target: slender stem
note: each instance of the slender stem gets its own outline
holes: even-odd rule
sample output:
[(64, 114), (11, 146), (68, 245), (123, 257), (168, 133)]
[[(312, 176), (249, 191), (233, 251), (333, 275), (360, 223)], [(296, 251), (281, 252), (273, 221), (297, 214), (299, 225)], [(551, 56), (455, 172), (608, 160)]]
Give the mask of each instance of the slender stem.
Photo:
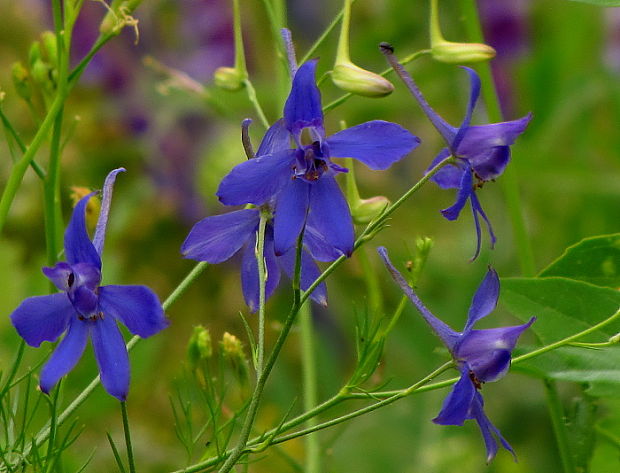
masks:
[(337, 48), (336, 59), (336, 64), (350, 63), (349, 40), (351, 9), (351, 0), (344, 0), (343, 11), (340, 34)]
[(60, 153), (61, 132), (63, 120), (63, 106), (56, 117), (52, 133), (48, 171), (44, 184), (45, 204), (44, 208), (45, 230), (47, 246), (47, 262), (49, 266), (53, 266), (57, 261), (59, 250), (59, 244), (62, 238), (62, 214), (60, 198), (60, 174), (61, 160)]
[(232, 0), (233, 6), (233, 24), (234, 36), (235, 58), (235, 69), (241, 73), (244, 78), (247, 77), (247, 70), (245, 57), (243, 40), (241, 22), (241, 17), (239, 5), (239, 0)]
[[(355, 94), (347, 93), (329, 103), (323, 107), (323, 112), (325, 113), (335, 108), (345, 102)], [(413, 53), (405, 58), (401, 61), (401, 65), (405, 65), (423, 56), (430, 54), (430, 49), (425, 49)], [(380, 76), (384, 77), (394, 71), (392, 67), (386, 69), (379, 74)]]
[(445, 42), (445, 40), (442, 35), (440, 26), (438, 10), (438, 0), (430, 0), (429, 26), (430, 36), (430, 41), (431, 47), (435, 44)]
[(126, 402), (120, 402), (121, 408), (123, 427), (129, 468), (130, 473), (135, 473), (136, 471), (134, 462), (134, 458), (129, 425), (126, 404)]
[(407, 296), (403, 295), (396, 309), (382, 335), (385, 336), (393, 329), (403, 312), (408, 300)]
[[(343, 17), (344, 13), (344, 6), (343, 9), (336, 15), (332, 21), (317, 40), (313, 44), (300, 61), (300, 65), (304, 63), (310, 59), (315, 55), (317, 50), (323, 43), (326, 39)], [(351, 0), (349, 5), (353, 5), (357, 0)]]
[(269, 216), (266, 211), (261, 211), (258, 233), (257, 244), (255, 250), (255, 254), (258, 270), (259, 292), (258, 336), (257, 349), (257, 358), (256, 373), (258, 379), (263, 371), (265, 346), (265, 289), (267, 276), (264, 255), (265, 230), (267, 220)]
[[(314, 331), (311, 308), (308, 302), (301, 306), (299, 316), (301, 340), (302, 356), (303, 388), (304, 395), (303, 400), (304, 411), (310, 411), (316, 406), (318, 401), (317, 394), (317, 379), (314, 335)], [(318, 437), (315, 435), (308, 435), (305, 440), (306, 449), (305, 462), (305, 473), (317, 473), (321, 471), (320, 460), (320, 446)], [(313, 428), (316, 423), (314, 418), (306, 420), (306, 428)]]
[[(182, 295), (204, 270), (209, 263), (201, 262), (196, 265), (177, 287), (173, 291), (162, 304), (163, 309), (166, 310)], [(90, 395), (100, 383), (100, 377), (96, 376), (89, 384), (63, 411), (58, 417), (57, 425), (60, 425), (65, 422)], [(50, 426), (48, 425), (41, 429), (35, 438), (34, 444), (38, 447), (48, 439), (50, 434)], [(129, 352), (141, 339), (139, 336), (133, 336), (126, 345)], [(27, 447), (22, 454), (26, 455), (29, 453), (31, 447)]]
[(372, 269), (372, 265), (365, 248), (361, 248), (356, 254), (359, 260), (361, 267), (365, 283), (367, 294), (369, 313), (374, 316), (381, 314), (382, 316), (383, 308), (383, 299), (379, 281), (377, 277), (378, 273)]
[(269, 128), (270, 124), (258, 100), (255, 89), (251, 81), (247, 77), (244, 81), (245, 87), (247, 91), (248, 98), (254, 107), (257, 114), (262, 124), (266, 129)]
[[(514, 165), (507, 167), (502, 176), (501, 183), (514, 233), (521, 270), (523, 276), (533, 276), (537, 273), (531, 243), (529, 239), (523, 213), (523, 207), (520, 200), (518, 177), (516, 169)], [(502, 122), (503, 118), (497, 92), (489, 62), (483, 62), (477, 67), (482, 83), (482, 94), (487, 110), (488, 115), (491, 122)], [(460, 2), (464, 18), (466, 30), (470, 40), (479, 43), (485, 43), (479, 19), (477, 5), (475, 0), (465, 0)]]
[[(8, 131), (12, 138), (16, 142), (22, 153), (26, 151), (27, 147), (21, 139), (19, 135), (10, 122), (4, 113), (0, 106), (0, 118), (6, 131)], [(37, 162), (33, 159), (30, 165), (33, 169), (40, 179), (44, 180), (46, 175), (45, 171), (41, 167)]]
[(570, 472), (575, 473), (576, 471), (567, 434), (567, 426), (565, 414), (557, 388), (554, 382), (548, 378), (543, 380), (552, 427), (555, 435), (559, 454), (563, 470), (566, 473)]

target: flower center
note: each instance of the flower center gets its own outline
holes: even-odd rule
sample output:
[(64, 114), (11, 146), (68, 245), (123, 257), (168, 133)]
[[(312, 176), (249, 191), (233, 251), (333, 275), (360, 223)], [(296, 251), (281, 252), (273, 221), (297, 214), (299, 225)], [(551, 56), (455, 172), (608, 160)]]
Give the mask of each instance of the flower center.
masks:
[(472, 382), (477, 390), (479, 390), (482, 388), (482, 384), (484, 384), (484, 382), (479, 380), (476, 376), (474, 372), (471, 369), (469, 372), (469, 377)]
[(300, 178), (307, 182), (314, 182), (321, 178), (324, 172), (328, 170), (328, 165), (321, 151), (320, 144), (317, 140), (311, 144), (297, 150), (296, 161), (293, 167), (294, 173), (294, 178)]

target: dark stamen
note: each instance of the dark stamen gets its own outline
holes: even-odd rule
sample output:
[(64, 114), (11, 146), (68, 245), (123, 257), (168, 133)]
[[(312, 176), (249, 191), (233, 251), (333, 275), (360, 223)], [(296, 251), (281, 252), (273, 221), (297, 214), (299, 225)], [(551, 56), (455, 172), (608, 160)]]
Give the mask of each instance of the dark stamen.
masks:
[(72, 287), (75, 281), (75, 278), (74, 273), (70, 273), (70, 275), (68, 277), (68, 286), (71, 287)]
[(469, 371), (469, 375), (470, 379), (474, 385), (477, 390), (480, 390), (482, 386), (483, 383), (479, 380), (478, 380), (473, 371)]

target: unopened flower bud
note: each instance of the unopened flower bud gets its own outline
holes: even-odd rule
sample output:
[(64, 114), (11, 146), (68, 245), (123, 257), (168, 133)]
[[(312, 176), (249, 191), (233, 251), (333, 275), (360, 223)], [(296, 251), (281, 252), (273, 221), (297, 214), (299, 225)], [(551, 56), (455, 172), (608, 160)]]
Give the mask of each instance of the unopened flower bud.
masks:
[(211, 358), (213, 351), (212, 343), (210, 333), (206, 327), (199, 325), (194, 327), (193, 332), (189, 340), (187, 350), (187, 355), (190, 363), (194, 368), (201, 360), (205, 360)]
[[(101, 207), (101, 203), (98, 196), (94, 195), (89, 200), (86, 207), (86, 222), (88, 227), (92, 229), (96, 227), (97, 222)], [(86, 187), (74, 186), (71, 189), (70, 197), (74, 206), (84, 197), (92, 192), (92, 190)]]
[(12, 66), (12, 78), (17, 94), (22, 98), (27, 101), (31, 98), (32, 92), (31, 90), (30, 79), (28, 71), (21, 62), (15, 62)]
[(111, 34), (118, 35), (123, 28), (125, 26), (135, 22), (130, 16), (140, 3), (143, 0), (114, 0), (110, 3), (108, 11), (101, 23), (99, 29), (100, 33), (105, 34)]
[(243, 348), (242, 343), (237, 337), (233, 335), (228, 332), (225, 332), (222, 337), (221, 346), (224, 353), (226, 355), (233, 359), (238, 359), (245, 360), (245, 356), (243, 352)]
[(350, 62), (336, 64), (332, 72), (331, 77), (335, 85), (344, 91), (363, 96), (370, 97), (382, 97), (388, 95), (393, 91), (394, 87), (391, 82), (379, 75), (370, 71), (361, 68)]
[(367, 224), (375, 218), (379, 216), (390, 203), (389, 199), (383, 196), (376, 196), (368, 199), (360, 199), (351, 209), (351, 213), (355, 224)]
[(47, 87), (50, 85), (50, 79), (51, 79), (49, 66), (41, 59), (37, 59), (32, 65), (31, 70), (32, 79), (38, 84)]
[(240, 90), (244, 87), (244, 78), (242, 73), (238, 69), (230, 67), (219, 67), (214, 73), (214, 81), (216, 86), (218, 87), (232, 92)]
[(438, 61), (451, 64), (466, 64), (487, 61), (495, 57), (496, 53), (495, 49), (488, 45), (480, 43), (463, 43), (446, 41), (442, 41), (432, 45), (431, 52), (433, 58)]
[(54, 33), (50, 31), (44, 31), (41, 35), (41, 39), (43, 50), (47, 58), (49, 64), (55, 67), (58, 63), (57, 44), (56, 37)]

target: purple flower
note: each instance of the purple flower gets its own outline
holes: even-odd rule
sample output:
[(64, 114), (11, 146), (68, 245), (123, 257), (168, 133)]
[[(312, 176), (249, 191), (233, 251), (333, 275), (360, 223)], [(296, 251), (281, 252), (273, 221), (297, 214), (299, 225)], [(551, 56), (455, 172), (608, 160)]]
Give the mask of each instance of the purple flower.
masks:
[(105, 181), (100, 215), (92, 243), (87, 233), (85, 217), (86, 206), (93, 193), (82, 198), (75, 207), (64, 237), (66, 262), (59, 262), (53, 267), (43, 267), (43, 272), (62, 293), (26, 298), (11, 315), (12, 322), (20, 336), (31, 346), (37, 347), (44, 341), (53, 342), (67, 332), (42, 370), (40, 378), (40, 389), (47, 394), (59, 380), (73, 368), (81, 356), (90, 335), (103, 386), (107, 392), (122, 401), (126, 399), (129, 387), (130, 371), (128, 356), (124, 341), (116, 321), (121, 322), (134, 334), (144, 338), (153, 335), (169, 325), (156, 294), (145, 286), (121, 286), (115, 285), (101, 286), (101, 257), (115, 176), (124, 168), (119, 168), (109, 173)]
[[(292, 247), (305, 224), (311, 225), (328, 245), (347, 256), (353, 251), (354, 233), (350, 212), (346, 201), (334, 178), (335, 173), (348, 171), (332, 162), (331, 157), (351, 157), (360, 160), (372, 169), (385, 169), (405, 155), (419, 144), (419, 139), (400, 126), (393, 123), (376, 120), (346, 129), (326, 138), (324, 128), (320, 93), (315, 81), (316, 59), (303, 64), (295, 74), (291, 91), (284, 107), (284, 118), (278, 121), (269, 129), (263, 142), (269, 152), (257, 152), (258, 157), (239, 164), (223, 179), (217, 193), (220, 201), (226, 205), (261, 204), (274, 200), (274, 250), (276, 255), (283, 255)], [(291, 138), (295, 146), (291, 150)]]
[(460, 378), (444, 401), (441, 411), (433, 422), (443, 425), (463, 425), (464, 421), (470, 419), (476, 420), (483, 436), (487, 452), (487, 463), (494, 458), (498, 449), (497, 438), (503, 447), (516, 457), (512, 448), (486, 416), (483, 409), (483, 399), (479, 391), (484, 383), (498, 380), (505, 375), (510, 366), (512, 352), (521, 333), (536, 320), (533, 316), (526, 324), (492, 329), (473, 329), (475, 323), (488, 315), (495, 309), (499, 295), (499, 280), (496, 272), (490, 268), (475, 294), (469, 309), (467, 322), (462, 332), (456, 332), (429, 311), (390, 261), (386, 249), (381, 247), (377, 249), (393, 278), (416, 307), (433, 331), (448, 348), (461, 374)]
[[(243, 248), (241, 272), (242, 289), (245, 301), (253, 313), (259, 308), (259, 287), (258, 270), (255, 252), (256, 239), (260, 218), (260, 209), (254, 208), (235, 211), (226, 214), (208, 217), (200, 221), (193, 227), (181, 248), (181, 252), (185, 257), (199, 261), (204, 261), (214, 264), (227, 260)], [(264, 256), (267, 272), (265, 292), (266, 298), (270, 297), (279, 284), (281, 267), (291, 279), (294, 274), (296, 255), (294, 247), (277, 257), (274, 250), (274, 229), (270, 220), (265, 228)], [(320, 275), (320, 271), (309, 251), (318, 259), (324, 261), (331, 261), (338, 258), (338, 252), (325, 253), (329, 247), (309, 224), (305, 229), (301, 262), (301, 276), (300, 285), (302, 290), (306, 290)], [(316, 302), (323, 305), (327, 305), (327, 293), (325, 284), (321, 283), (311, 294), (311, 298)]]

